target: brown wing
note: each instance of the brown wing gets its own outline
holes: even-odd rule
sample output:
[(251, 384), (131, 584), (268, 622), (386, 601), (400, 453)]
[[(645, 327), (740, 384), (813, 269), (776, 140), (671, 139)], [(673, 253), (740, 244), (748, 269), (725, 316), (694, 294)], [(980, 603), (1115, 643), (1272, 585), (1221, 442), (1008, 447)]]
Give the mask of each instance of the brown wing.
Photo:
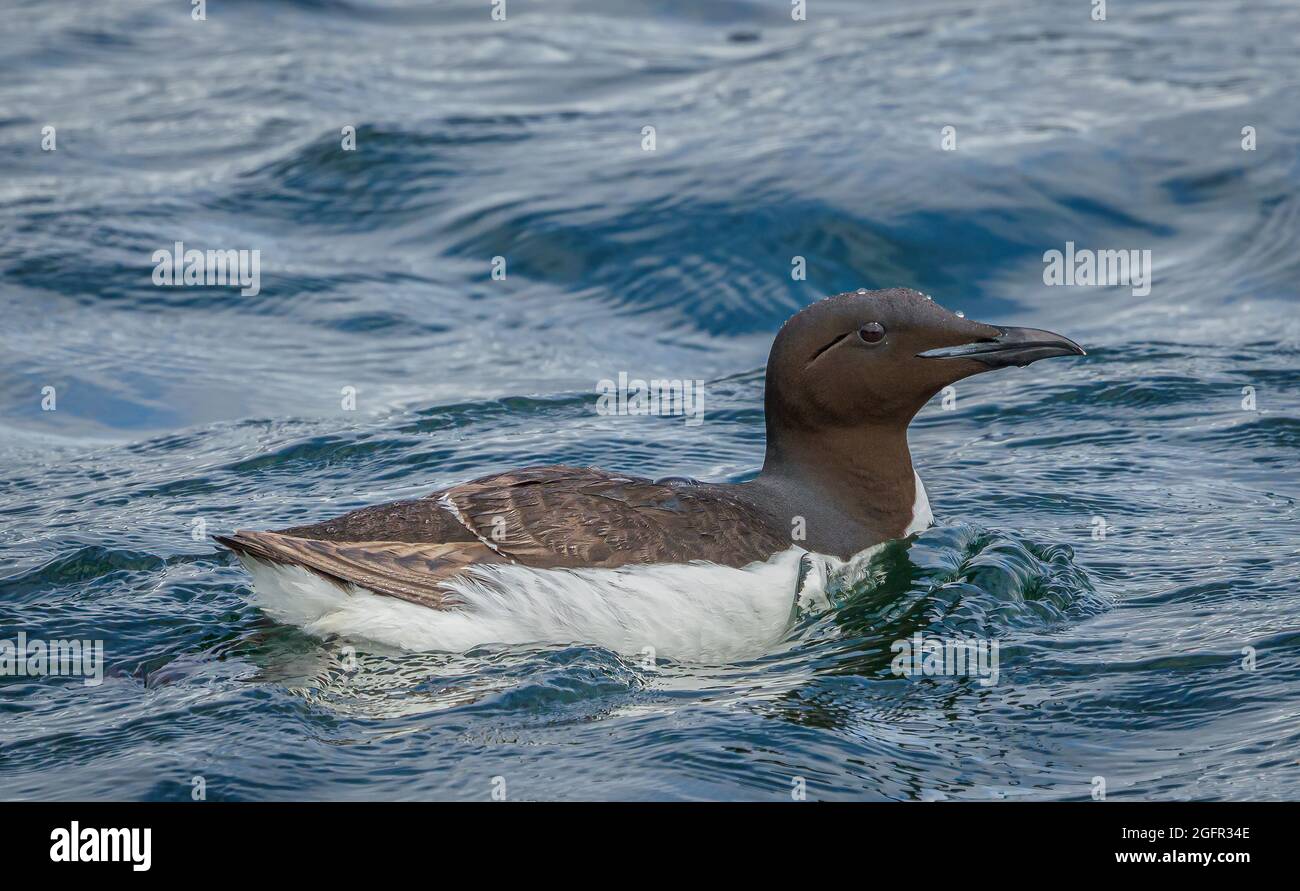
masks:
[(664, 483), (607, 473), (593, 468), (546, 466), (515, 471), (470, 482), (439, 493), (443, 502), (455, 507), (458, 520), (501, 555), (523, 564), (538, 567), (613, 566), (705, 560), (735, 566), (765, 559), (791, 545), (789, 540), (767, 526), (751, 507), (737, 499), (722, 485)]
[(475, 564), (514, 562), (535, 567), (614, 567), (630, 564), (673, 563), (702, 560), (735, 566), (766, 559), (791, 543), (764, 523), (754, 510), (722, 486), (670, 483), (617, 475), (591, 469), (549, 465), (483, 478), (413, 501), (397, 502), (359, 510), (320, 523), (272, 532), (241, 531), (215, 539), (240, 554), (273, 563), (304, 567), (340, 584), (351, 584), (436, 609), (457, 605), (442, 583)]
[(437, 609), (455, 606), (452, 595), (441, 587), (441, 582), (475, 564), (505, 561), (484, 544), (460, 542), (429, 544), (388, 541), (365, 541), (345, 542), (303, 538), (272, 532), (239, 531), (230, 536), (215, 536), (216, 540), (240, 554), (279, 564), (305, 567), (339, 584), (351, 583), (369, 590)]
[(315, 540), (350, 542), (373, 541), (422, 543), (473, 542), (478, 540), (455, 516), (436, 500), (440, 492), (426, 498), (394, 502), (363, 508), (318, 523), (277, 530), (280, 534)]

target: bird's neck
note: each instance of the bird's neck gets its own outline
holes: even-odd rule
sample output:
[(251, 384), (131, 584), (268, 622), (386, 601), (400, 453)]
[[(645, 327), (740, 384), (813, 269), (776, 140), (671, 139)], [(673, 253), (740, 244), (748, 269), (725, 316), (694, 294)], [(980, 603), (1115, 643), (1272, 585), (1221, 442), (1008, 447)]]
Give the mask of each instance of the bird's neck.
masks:
[(821, 529), (809, 530), (809, 543), (815, 550), (819, 538), (835, 551), (863, 547), (891, 538), (900, 537), (911, 522), (916, 501), (916, 479), (908, 446), (906, 424), (887, 424), (818, 431), (770, 431), (763, 469), (754, 481), (756, 487), (772, 492), (783, 511), (817, 518)]

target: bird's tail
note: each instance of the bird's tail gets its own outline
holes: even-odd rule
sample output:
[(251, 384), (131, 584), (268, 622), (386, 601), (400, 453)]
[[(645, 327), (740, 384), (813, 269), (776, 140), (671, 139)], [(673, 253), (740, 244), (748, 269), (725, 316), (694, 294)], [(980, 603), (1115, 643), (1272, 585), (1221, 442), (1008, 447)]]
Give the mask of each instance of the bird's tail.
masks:
[(399, 542), (345, 542), (303, 538), (272, 532), (241, 531), (228, 535), (215, 535), (214, 540), (237, 554), (247, 566), (252, 561), (306, 569), (344, 588), (357, 587), (435, 609), (456, 607), (450, 592), (440, 583), (476, 563), (502, 562), (500, 556), (481, 543), (456, 542), (439, 544)]

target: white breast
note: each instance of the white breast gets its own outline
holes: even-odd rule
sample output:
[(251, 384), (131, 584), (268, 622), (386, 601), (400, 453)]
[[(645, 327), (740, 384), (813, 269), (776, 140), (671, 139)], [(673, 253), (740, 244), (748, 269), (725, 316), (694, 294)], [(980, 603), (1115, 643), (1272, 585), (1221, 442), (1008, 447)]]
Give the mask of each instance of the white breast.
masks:
[(914, 471), (916, 493), (912, 513), (912, 520), (904, 532), (904, 536), (928, 529), (933, 523), (933, 517), (924, 485), (919, 475)]

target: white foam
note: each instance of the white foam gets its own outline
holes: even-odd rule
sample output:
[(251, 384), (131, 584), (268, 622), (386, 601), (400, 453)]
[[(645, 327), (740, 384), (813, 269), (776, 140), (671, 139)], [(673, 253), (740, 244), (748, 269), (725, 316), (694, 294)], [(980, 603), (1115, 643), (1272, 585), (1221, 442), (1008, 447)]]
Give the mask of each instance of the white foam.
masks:
[[(275, 619), (299, 626), (313, 635), (359, 638), (414, 651), (464, 651), (484, 644), (594, 644), (631, 656), (653, 647), (654, 655), (687, 661), (724, 662), (762, 655), (781, 641), (792, 621), (802, 550), (793, 547), (765, 561), (737, 569), (709, 563), (668, 564), (601, 569), (539, 569), (503, 564), (480, 565), (447, 584), (464, 604), (451, 610), (435, 610), (354, 587), (345, 589), (302, 568), (268, 564), (251, 558), (243, 558), (254, 580), (257, 604)], [(831, 564), (818, 557), (799, 598), (809, 605), (820, 600)]]

